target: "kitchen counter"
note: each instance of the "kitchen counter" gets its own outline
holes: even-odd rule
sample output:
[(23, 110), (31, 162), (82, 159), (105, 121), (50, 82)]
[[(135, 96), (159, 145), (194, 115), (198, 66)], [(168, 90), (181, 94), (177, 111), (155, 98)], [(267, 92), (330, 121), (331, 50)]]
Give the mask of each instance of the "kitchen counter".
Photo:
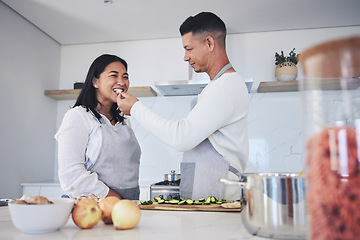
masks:
[(8, 207), (0, 207), (0, 240), (10, 240), (14, 239), (19, 240), (27, 239), (46, 240), (50, 240), (101, 239), (129, 239), (133, 240), (166, 239), (176, 240), (191, 239), (223, 240), (230, 239), (245, 240), (269, 239), (251, 235), (246, 230), (241, 221), (240, 213), (236, 212), (213, 212), (165, 211), (141, 210), (142, 217), (140, 222), (134, 229), (126, 230), (115, 230), (113, 225), (106, 225), (100, 221), (94, 228), (83, 230), (79, 228), (75, 225), (70, 217), (68, 222), (58, 231), (52, 233), (31, 235), (23, 233), (12, 224)]

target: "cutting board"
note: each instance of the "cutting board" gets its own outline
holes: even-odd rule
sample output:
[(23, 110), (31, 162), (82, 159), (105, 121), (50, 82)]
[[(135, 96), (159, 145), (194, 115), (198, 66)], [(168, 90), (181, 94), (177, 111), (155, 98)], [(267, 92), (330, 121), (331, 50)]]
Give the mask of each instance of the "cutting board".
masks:
[(219, 204), (203, 205), (187, 205), (167, 204), (159, 204), (155, 202), (153, 204), (149, 205), (139, 205), (139, 208), (145, 210), (157, 210), (178, 211), (198, 211), (219, 212), (241, 212), (242, 208), (243, 207), (237, 208), (227, 208), (223, 207)]

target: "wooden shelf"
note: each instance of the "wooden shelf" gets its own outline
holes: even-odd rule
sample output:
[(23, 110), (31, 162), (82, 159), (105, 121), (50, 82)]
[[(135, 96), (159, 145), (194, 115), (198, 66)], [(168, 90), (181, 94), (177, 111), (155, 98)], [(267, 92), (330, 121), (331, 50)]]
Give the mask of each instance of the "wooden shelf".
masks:
[[(355, 77), (343, 80), (338, 78), (320, 79), (322, 78), (316, 79), (311, 79), (304, 87), (305, 90), (330, 90), (334, 91), (344, 89), (355, 90), (360, 88), (360, 77)], [(262, 82), (260, 83), (257, 91), (260, 93), (275, 92), (284, 92), (299, 91), (299, 80), (294, 80), (290, 81), (276, 81)], [(342, 85), (345, 83), (345, 86)]]
[[(81, 89), (66, 89), (62, 90), (45, 90), (45, 95), (54, 99), (59, 100), (72, 100), (77, 99), (77, 98), (80, 93)], [(147, 86), (143, 87), (130, 87), (128, 91), (128, 92), (136, 97), (152, 97), (157, 96), (157, 92), (151, 87), (150, 86)]]
[(298, 87), (299, 81), (297, 80), (292, 80), (290, 81), (277, 81), (261, 82), (259, 85), (257, 92), (261, 93), (274, 92), (285, 92), (298, 91), (299, 88)]

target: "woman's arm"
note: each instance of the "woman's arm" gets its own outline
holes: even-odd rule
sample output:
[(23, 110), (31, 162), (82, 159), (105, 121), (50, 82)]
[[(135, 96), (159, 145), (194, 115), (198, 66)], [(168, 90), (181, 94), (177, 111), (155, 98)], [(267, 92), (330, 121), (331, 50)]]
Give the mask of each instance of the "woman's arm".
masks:
[(58, 142), (58, 158), (59, 168), (58, 173), (61, 186), (64, 190), (69, 192), (76, 196), (83, 194), (92, 194), (103, 197), (107, 196), (109, 189), (105, 184), (98, 179), (98, 175), (94, 172), (91, 172), (86, 169), (85, 155), (90, 133), (90, 125), (83, 112), (79, 111), (79, 109), (70, 109), (65, 115), (62, 123), (55, 137)]

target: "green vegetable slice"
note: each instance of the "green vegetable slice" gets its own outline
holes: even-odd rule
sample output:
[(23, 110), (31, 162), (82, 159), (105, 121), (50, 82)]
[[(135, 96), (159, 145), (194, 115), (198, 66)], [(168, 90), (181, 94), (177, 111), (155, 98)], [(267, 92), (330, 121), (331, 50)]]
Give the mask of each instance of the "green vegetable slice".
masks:
[(184, 205), (186, 202), (186, 200), (183, 200), (179, 202), (178, 205)]
[(173, 204), (178, 204), (180, 201), (176, 199), (172, 199), (168, 201), (170, 202), (168, 203)]

